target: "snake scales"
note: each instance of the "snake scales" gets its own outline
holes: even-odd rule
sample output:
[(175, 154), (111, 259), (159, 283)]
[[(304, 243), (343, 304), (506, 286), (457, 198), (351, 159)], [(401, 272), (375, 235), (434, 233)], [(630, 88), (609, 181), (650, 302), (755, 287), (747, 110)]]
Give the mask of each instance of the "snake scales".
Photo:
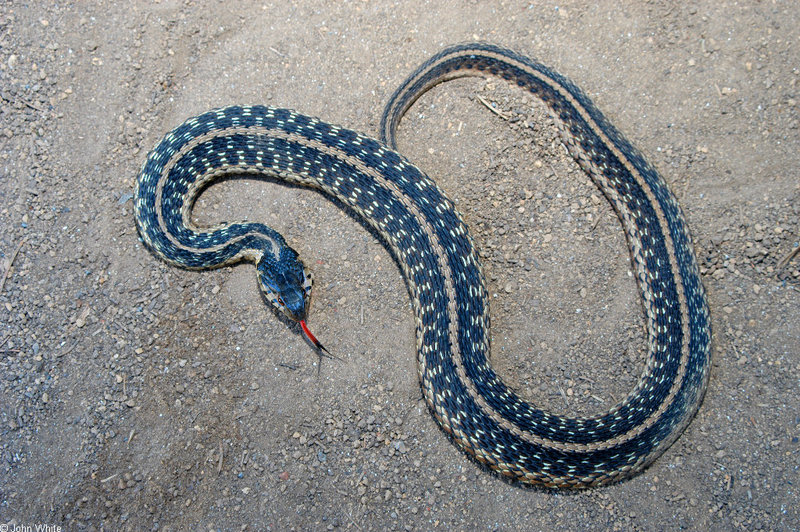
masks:
[[(186, 268), (205, 269), (248, 259), (256, 264), (259, 287), (267, 300), (288, 317), (299, 322), (312, 342), (321, 347), (305, 326), (312, 279), (295, 252), (276, 231), (261, 223), (238, 223), (196, 228), (189, 217), (196, 197), (212, 181), (225, 174), (260, 174), (319, 189), (343, 202), (383, 237), (405, 276), (415, 311), (419, 375), (424, 397), (438, 423), (467, 454), (505, 476), (550, 487), (583, 487), (607, 484), (636, 473), (657, 458), (684, 430), (702, 401), (710, 366), (710, 318), (685, 219), (662, 178), (573, 83), (537, 62), (506, 49), (486, 44), (462, 44), (445, 49), (420, 66), (390, 98), (379, 128), (383, 142), (282, 108), (235, 106), (211, 111), (190, 119), (165, 136), (145, 160), (135, 189), (135, 217), (142, 240), (154, 253), (170, 263)], [(540, 97), (563, 124), (563, 144), (613, 205), (624, 227), (646, 314), (648, 359), (640, 382), (623, 401), (599, 416), (577, 418), (552, 415), (525, 401), (503, 383), (489, 363), (489, 325), (487, 291), (474, 244), (451, 200), (425, 175), (395, 151), (395, 131), (402, 116), (421, 94), (444, 80), (469, 75), (501, 77)]]

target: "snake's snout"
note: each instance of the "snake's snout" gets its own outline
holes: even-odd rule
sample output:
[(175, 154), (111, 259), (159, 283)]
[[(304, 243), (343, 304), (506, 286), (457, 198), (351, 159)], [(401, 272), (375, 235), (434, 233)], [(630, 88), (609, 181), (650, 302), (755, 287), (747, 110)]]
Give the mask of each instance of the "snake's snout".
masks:
[(264, 257), (257, 265), (259, 286), (266, 299), (279, 311), (291, 320), (299, 322), (305, 319), (307, 313), (308, 303), (310, 296), (310, 283), (307, 279), (307, 274), (303, 265), (297, 258), (295, 253), (287, 253), (288, 257), (281, 257), (282, 260), (275, 261), (274, 259)]
[(291, 319), (298, 322), (305, 319), (306, 315), (306, 302), (305, 293), (302, 287), (296, 287), (292, 286), (282, 291), (279, 297), (283, 304), (283, 312)]
[(296, 253), (286, 246), (287, 254), (278, 261), (263, 258), (257, 263), (259, 285), (266, 299), (272, 303), (280, 312), (293, 321), (298, 322), (304, 335), (319, 351), (335, 359), (310, 331), (305, 321), (309, 306), (312, 284), (311, 274), (297, 257)]

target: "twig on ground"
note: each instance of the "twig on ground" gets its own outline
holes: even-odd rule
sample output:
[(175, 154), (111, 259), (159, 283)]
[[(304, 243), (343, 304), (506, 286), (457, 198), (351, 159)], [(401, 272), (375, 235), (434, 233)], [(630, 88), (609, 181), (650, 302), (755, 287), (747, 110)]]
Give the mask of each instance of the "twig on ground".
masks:
[(17, 246), (9, 261), (3, 276), (0, 280), (0, 292), (2, 292), (6, 281), (9, 276), (11, 269), (16, 258), (21, 248), (24, 244), (28, 237), (23, 237), (19, 244)]
[(507, 121), (511, 118), (507, 114), (500, 111), (492, 107), (492, 105), (485, 99), (481, 96), (477, 94), (477, 99), (486, 107), (492, 112), (503, 119)]
[(777, 270), (779, 274), (800, 252), (800, 245), (788, 253), (782, 258), (778, 261), (777, 266)]

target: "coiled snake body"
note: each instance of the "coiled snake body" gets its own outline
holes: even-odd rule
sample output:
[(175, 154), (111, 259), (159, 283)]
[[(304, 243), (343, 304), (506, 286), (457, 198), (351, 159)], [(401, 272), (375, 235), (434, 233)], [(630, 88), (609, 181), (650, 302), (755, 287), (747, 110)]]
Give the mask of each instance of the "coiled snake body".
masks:
[[(285, 109), (258, 106), (217, 109), (191, 119), (169, 133), (147, 157), (138, 179), (135, 194), (135, 215), (140, 235), (149, 248), (168, 262), (187, 268), (210, 268), (246, 259), (256, 263), (261, 291), (279, 310), (304, 326), (311, 281), (297, 255), (277, 232), (260, 223), (237, 223), (202, 229), (191, 224), (190, 211), (197, 196), (208, 183), (224, 174), (259, 173), (321, 190), (343, 202), (382, 235), (406, 278), (415, 311), (420, 384), (426, 401), (439, 424), (466, 453), (505, 476), (550, 487), (583, 487), (605, 484), (630, 476), (652, 462), (677, 438), (696, 412), (705, 390), (710, 363), (710, 321), (704, 292), (684, 217), (662, 178), (571, 82), (542, 65), (506, 49), (486, 44), (463, 44), (448, 48), (421, 65), (391, 97), (381, 121), (382, 142)], [(487, 292), (474, 243), (453, 204), (428, 177), (388, 146), (395, 146), (395, 131), (403, 114), (421, 94), (440, 81), (466, 75), (499, 76), (539, 96), (563, 123), (563, 138), (568, 150), (611, 202), (623, 224), (643, 301), (648, 335), (648, 362), (638, 385), (622, 402), (598, 416), (579, 418), (552, 415), (525, 401), (503, 383), (489, 363), (489, 325)]]

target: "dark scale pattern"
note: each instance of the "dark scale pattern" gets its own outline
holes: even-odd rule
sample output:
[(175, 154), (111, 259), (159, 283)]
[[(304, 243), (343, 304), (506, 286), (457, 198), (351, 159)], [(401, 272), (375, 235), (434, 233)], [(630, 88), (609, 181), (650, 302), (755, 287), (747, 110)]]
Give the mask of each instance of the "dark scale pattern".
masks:
[[(464, 75), (492, 75), (511, 81), (539, 96), (565, 125), (565, 145), (623, 217), (644, 300), (651, 346), (648, 371), (634, 391), (624, 401), (605, 414), (591, 419), (554, 417), (524, 402), (500, 381), (485, 359), (485, 349), (476, 346), (465, 336), (461, 338), (461, 353), (468, 381), (457, 394), (483, 399), (488, 409), (475, 402), (461, 400), (459, 407), (474, 419), (466, 431), (482, 426), (478, 443), (467, 451), (477, 456), (485, 449), (503, 449), (488, 461), (492, 467), (512, 476), (559, 486), (593, 485), (630, 475), (652, 461), (674, 440), (696, 411), (705, 389), (710, 358), (710, 327), (704, 292), (699, 277), (690, 240), (680, 209), (660, 176), (573, 83), (543, 65), (503, 48), (485, 44), (464, 44), (445, 49), (418, 68), (391, 97), (381, 121), (381, 136), (389, 146), (395, 146), (395, 131), (403, 114), (423, 92), (442, 81)], [(461, 314), (461, 329), (467, 327), (468, 317)], [(553, 444), (539, 442), (531, 435), (552, 440)], [(686, 376), (673, 387), (682, 373)]]
[[(523, 430), (549, 438), (561, 433), (565, 442), (586, 443), (606, 440), (625, 433), (651, 415), (658, 406), (668, 390), (663, 387), (655, 387), (652, 396), (638, 395), (632, 397), (616, 411), (595, 420), (561, 418), (558, 425), (541, 422), (543, 413), (521, 399), (502, 383), (485, 360), (476, 359), (464, 365), (474, 371), (468, 375), (478, 388), (479, 392), (503, 418), (509, 419)], [(585, 152), (593, 154), (593, 162), (596, 166), (608, 168), (607, 173), (621, 196), (628, 198), (628, 209), (637, 214), (636, 220), (640, 233), (659, 234), (654, 214), (640, 186), (627, 176), (621, 164), (602, 143), (569, 103), (556, 97), (556, 92), (549, 86), (515, 66), (501, 64), (486, 58), (465, 56), (447, 59), (437, 63), (428, 75), (420, 78), (406, 93), (413, 95), (432, 79), (439, 78), (459, 69), (469, 69), (479, 65), (478, 70), (496, 75), (505, 79), (516, 80), (521, 87), (534, 87), (533, 93), (543, 95), (545, 100), (562, 119), (570, 121), (571, 133), (582, 140), (581, 147)], [(664, 313), (655, 316), (658, 328), (656, 343), (669, 346), (666, 351), (655, 353), (655, 359), (666, 366), (665, 373), (675, 373), (679, 359), (667, 357), (665, 352), (680, 351), (682, 332), (668, 327), (668, 314)], [(668, 271), (656, 280), (642, 279), (644, 283), (650, 284), (650, 292), (658, 295), (653, 302), (654, 309), (666, 308), (678, 298), (671, 275)], [(669, 268), (664, 240), (655, 239), (643, 242), (652, 253), (647, 260), (646, 270), (656, 273)], [(646, 379), (652, 382), (655, 378), (651, 373)], [(552, 78), (553, 73), (542, 67)], [(461, 349), (470, 348), (469, 343)], [(572, 91), (578, 91), (570, 84)]]
[(243, 259), (258, 261), (259, 271), (285, 271), (296, 255), (277, 232), (260, 223), (238, 223), (209, 228), (187, 227), (185, 218), (202, 186), (225, 173), (253, 173), (269, 175), (322, 190), (346, 204), (383, 235), (408, 282), (415, 308), (420, 380), (425, 399), (444, 430), (471, 456), (504, 474), (524, 481), (562, 487), (577, 487), (607, 483), (633, 474), (657, 457), (675, 439), (697, 409), (708, 377), (710, 329), (705, 299), (683, 219), (677, 204), (660, 177), (569, 81), (537, 63), (509, 51), (489, 45), (461, 45), (443, 51), (420, 67), (392, 97), (381, 121), (381, 132), (388, 145), (394, 144), (394, 132), (405, 110), (425, 91), (440, 81), (464, 74), (492, 74), (514, 82), (540, 96), (567, 125), (569, 137), (564, 142), (623, 217), (644, 298), (651, 345), (649, 371), (627, 399), (603, 415), (588, 419), (553, 416), (527, 403), (505, 385), (489, 365), (487, 293), (478, 258), (466, 227), (452, 204), (430, 179), (381, 142), (288, 110), (263, 107), (230, 107), (209, 112), (185, 122), (164, 138), (148, 157), (138, 179), (135, 197), (136, 222), (144, 242), (163, 259), (183, 267), (206, 268)]

